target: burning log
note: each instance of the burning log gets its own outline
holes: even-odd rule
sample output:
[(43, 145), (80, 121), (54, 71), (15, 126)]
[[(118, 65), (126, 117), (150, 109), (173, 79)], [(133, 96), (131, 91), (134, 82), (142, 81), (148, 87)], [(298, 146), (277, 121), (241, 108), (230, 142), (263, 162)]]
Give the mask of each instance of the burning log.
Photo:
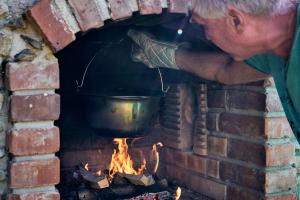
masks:
[(110, 188), (112, 191), (114, 193), (119, 196), (123, 196), (130, 195), (134, 194), (136, 191), (136, 190), (135, 186), (131, 185), (124, 185), (122, 186), (114, 186)]
[(106, 176), (102, 175), (97, 175), (92, 172), (88, 171), (86, 168), (82, 167), (80, 167), (79, 170), (80, 173), (84, 180), (85, 180), (90, 183), (90, 186), (95, 189), (101, 189), (109, 187), (109, 182)]
[(151, 175), (145, 176), (147, 175), (141, 174), (137, 175), (127, 174), (120, 174), (120, 176), (125, 177), (130, 182), (135, 185), (145, 186), (149, 186), (155, 184), (155, 182), (153, 176)]
[(147, 200), (153, 200), (157, 199), (162, 200), (168, 200), (172, 199), (172, 198), (171, 194), (167, 191), (162, 191), (164, 192), (152, 193), (146, 193), (142, 195), (137, 196), (129, 199), (124, 199), (127, 200), (142, 200), (140, 199)]
[(179, 200), (181, 196), (182, 191), (180, 187), (178, 187), (175, 193), (175, 200)]
[(112, 180), (112, 184), (115, 185), (120, 186), (124, 185), (128, 185), (129, 183), (129, 181), (124, 177), (119, 174), (121, 173), (116, 173), (118, 174), (115, 174)]

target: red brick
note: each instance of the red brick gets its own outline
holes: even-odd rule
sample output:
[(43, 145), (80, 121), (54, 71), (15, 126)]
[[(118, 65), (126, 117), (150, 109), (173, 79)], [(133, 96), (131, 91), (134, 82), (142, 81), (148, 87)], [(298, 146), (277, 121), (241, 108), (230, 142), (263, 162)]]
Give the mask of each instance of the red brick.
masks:
[(193, 154), (190, 154), (187, 159), (187, 167), (188, 169), (205, 175), (206, 174), (207, 166), (207, 159), (203, 157), (198, 156)]
[(15, 162), (11, 163), (9, 171), (10, 175), (9, 179), (10, 183), (10, 188), (25, 188), (38, 187), (58, 184), (59, 182), (60, 172), (60, 168), (59, 159), (57, 157), (47, 160), (41, 160), (27, 161)]
[(208, 196), (215, 199), (223, 199), (225, 198), (226, 190), (226, 186), (220, 183), (215, 182), (191, 172), (182, 168), (174, 166), (175, 165), (167, 165), (166, 168), (166, 172), (168, 180), (171, 181), (175, 180), (178, 184), (188, 187), (188, 188), (200, 193)]
[(6, 75), (8, 83), (8, 88), (12, 91), (30, 89), (59, 89), (59, 70), (58, 63), (46, 64), (37, 64), (22, 62), (24, 63), (8, 63), (6, 69)]
[(208, 94), (207, 92), (208, 98), (208, 107), (219, 108), (225, 108), (226, 104), (225, 102), (226, 102), (225, 100), (226, 96), (226, 91), (224, 90), (208, 90)]
[(259, 200), (263, 198), (257, 193), (253, 192), (252, 193), (247, 190), (233, 186), (228, 186), (227, 189), (227, 195), (226, 199), (229, 200)]
[(98, 150), (100, 149), (94, 149), (92, 150), (73, 150), (61, 151), (60, 154), (60, 159), (62, 168), (75, 168), (82, 163), (89, 163), (90, 168), (91, 167), (96, 166), (104, 168), (108, 166), (107, 165), (111, 160), (111, 156), (113, 152), (113, 149), (101, 149), (101, 151)]
[(236, 135), (245, 136), (245, 137), (264, 138), (264, 118), (262, 117), (258, 117), (235, 114), (227, 113), (222, 113), (220, 116), (219, 123), (219, 127), (220, 131)]
[(49, 94), (47, 95), (37, 95), (19, 96), (13, 95), (11, 99), (11, 117), (12, 121), (17, 122), (41, 121), (48, 120), (57, 120), (59, 116), (60, 112), (60, 96), (57, 94)]
[(189, 188), (195, 191), (205, 195), (214, 199), (225, 199), (226, 197), (226, 185), (220, 184), (222, 183), (215, 182), (206, 178), (201, 177), (193, 174), (186, 174), (188, 182), (186, 184), (188, 187)]
[(188, 179), (187, 175), (188, 173), (185, 169), (178, 167), (177, 167), (173, 165), (166, 165), (166, 177), (163, 177), (171, 181), (176, 180), (176, 182), (180, 185), (184, 185), (188, 184)]
[(191, 3), (190, 0), (184, 0), (186, 1), (178, 0), (170, 0), (169, 5), (169, 12), (174, 13), (188, 13), (189, 9), (188, 11), (188, 7)]
[(53, 7), (51, 4), (51, 0), (41, 0), (41, 1), (34, 6), (34, 7), (29, 10), (29, 15), (37, 25), (43, 34), (45, 38), (49, 43), (53, 50), (56, 52), (62, 49), (75, 40), (75, 36), (63, 19), (63, 18), (60, 13), (53, 9)]
[(285, 143), (287, 144), (282, 144), (270, 145), (266, 146), (266, 166), (278, 166), (289, 165), (295, 163), (295, 147), (294, 143)]
[(9, 152), (13, 154), (18, 156), (27, 155), (54, 153), (58, 151), (59, 149), (60, 140), (59, 133), (59, 129), (58, 127), (54, 127), (52, 128), (48, 128), (40, 129), (42, 128), (22, 129), (12, 129), (10, 133), (9, 135), (8, 133), (8, 144)]
[(220, 161), (211, 159), (208, 159), (207, 162), (207, 175), (211, 177), (218, 178), (216, 179), (220, 178), (219, 174), (220, 168)]
[(118, 19), (127, 18), (133, 15), (132, 14), (131, 8), (129, 2), (130, 1), (118, 0), (108, 0), (108, 3), (111, 11), (111, 15), (112, 19), (116, 20)]
[(226, 156), (227, 154), (227, 138), (218, 137), (212, 136), (208, 136), (208, 148), (209, 154), (214, 155), (222, 156)]
[(161, 0), (138, 0), (139, 10), (140, 10), (140, 14), (144, 15), (153, 14), (158, 14), (162, 13), (162, 11)]
[(293, 133), (287, 120), (286, 117), (274, 117), (270, 118), (265, 118), (265, 134), (267, 138), (281, 138), (290, 137), (294, 134)]
[(160, 162), (159, 165), (157, 173), (156, 173), (159, 178), (162, 179), (167, 177), (167, 169), (166, 165)]
[(213, 131), (217, 131), (218, 127), (217, 126), (219, 115), (220, 114), (214, 113), (208, 113), (206, 116), (207, 123), (206, 124), (208, 130)]
[(266, 154), (265, 150), (265, 146), (262, 144), (257, 144), (245, 141), (230, 139), (228, 143), (228, 157), (233, 159), (240, 160), (245, 162), (254, 164), (262, 166), (265, 166)]
[(265, 193), (272, 193), (289, 191), (294, 190), (296, 186), (297, 182), (297, 171), (295, 168), (291, 168), (289, 169), (280, 170), (274, 171), (266, 172), (265, 191)]
[(261, 111), (265, 111), (266, 105), (266, 95), (261, 93), (247, 91), (229, 90), (227, 92), (227, 104), (229, 107), (230, 108), (243, 109), (248, 110), (248, 109)]
[(265, 197), (264, 200), (296, 200), (297, 198), (295, 194), (286, 194), (288, 195), (274, 196)]
[(184, 152), (176, 150), (171, 149), (169, 148), (165, 148), (165, 152), (164, 156), (167, 160), (165, 162), (184, 168), (188, 167), (187, 166), (187, 161), (190, 154), (189, 152)]
[(59, 200), (60, 198), (60, 194), (57, 192), (39, 192), (37, 193), (19, 194), (11, 194), (7, 196), (7, 200)]
[(220, 164), (220, 176), (221, 180), (230, 182), (247, 188), (256, 190), (262, 192), (264, 191), (265, 179), (265, 173), (254, 168), (248, 167), (243, 166), (223, 161)]
[(283, 112), (283, 108), (281, 102), (281, 101), (276, 90), (272, 90), (274, 91), (270, 91), (267, 93), (266, 106), (266, 111), (269, 112)]
[(95, 0), (79, 0), (81, 1), (75, 0), (68, 0), (69, 3), (71, 7), (72, 8), (77, 21), (80, 27), (81, 31), (86, 31), (93, 28), (98, 28), (104, 25), (103, 20), (102, 22), (101, 16), (96, 4)]

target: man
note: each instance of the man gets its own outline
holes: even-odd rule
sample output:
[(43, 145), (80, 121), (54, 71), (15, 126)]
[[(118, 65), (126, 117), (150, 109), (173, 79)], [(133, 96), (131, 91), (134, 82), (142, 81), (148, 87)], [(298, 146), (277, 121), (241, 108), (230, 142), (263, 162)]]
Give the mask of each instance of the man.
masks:
[(141, 47), (135, 58), (151, 67), (165, 67), (184, 70), (191, 72), (203, 78), (220, 82), (226, 84), (239, 84), (262, 80), (270, 76), (273, 76), (284, 109), (289, 122), (298, 141), (300, 140), (300, 7), (295, 0), (192, 0), (192, 19), (197, 23), (203, 25), (206, 33), (206, 37), (226, 52), (228, 54), (198, 53), (186, 52), (182, 50), (175, 45), (166, 44), (155, 40), (142, 33), (131, 30), (127, 34)]

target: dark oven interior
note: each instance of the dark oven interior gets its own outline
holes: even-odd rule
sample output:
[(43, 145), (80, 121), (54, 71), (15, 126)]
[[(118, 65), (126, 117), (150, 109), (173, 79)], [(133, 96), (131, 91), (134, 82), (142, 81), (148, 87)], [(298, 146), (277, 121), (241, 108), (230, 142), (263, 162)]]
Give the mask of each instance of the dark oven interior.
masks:
[[(176, 186), (181, 185), (174, 180), (168, 180), (162, 168), (169, 142), (171, 146), (177, 146), (185, 151), (192, 151), (191, 141), (193, 136), (192, 131), (197, 111), (192, 109), (197, 109), (195, 95), (191, 88), (199, 87), (203, 81), (189, 73), (164, 69), (150, 69), (141, 63), (133, 62), (131, 57), (133, 44), (126, 34), (129, 29), (135, 29), (151, 33), (155, 37), (173, 42), (185, 43), (195, 48), (209, 50), (217, 50), (214, 46), (203, 40), (200, 28), (187, 23), (188, 18), (184, 15), (163, 14), (159, 16), (137, 16), (121, 22), (108, 24), (104, 28), (80, 35), (76, 41), (57, 55), (60, 65), (61, 86), (59, 92), (61, 96), (61, 116), (58, 125), (61, 129), (61, 149), (59, 155), (61, 162), (61, 181), (59, 189), (63, 199), (91, 199), (95, 198), (106, 199), (118, 199), (138, 196), (148, 192), (156, 192), (158, 199), (174, 198)], [(98, 119), (99, 115), (90, 117), (92, 110), (97, 108), (89, 108), (91, 103), (88, 99), (95, 96), (101, 98), (116, 96), (152, 97), (156, 99), (155, 105), (151, 109), (151, 119), (147, 121), (142, 130), (133, 134), (129, 131), (111, 131), (95, 127), (90, 122), (94, 120), (104, 124), (108, 123), (104, 118), (109, 116), (105, 113), (102, 118)], [(134, 170), (144, 164), (143, 159), (147, 162), (144, 174), (151, 175), (155, 180), (156, 184), (151, 187), (138, 186), (132, 187), (133, 184), (123, 185), (117, 182), (120, 177), (115, 175), (113, 180), (109, 180), (111, 187), (102, 189), (102, 193), (89, 190), (90, 186), (84, 178), (82, 179), (80, 170), (87, 168), (92, 172), (102, 171), (102, 175), (108, 172), (114, 149), (118, 149), (113, 138), (126, 138), (129, 154), (132, 158)], [(189, 109), (190, 122), (184, 123), (180, 122), (181, 118), (180, 113), (181, 105)], [(178, 142), (175, 134), (183, 128), (187, 129), (184, 137)], [(164, 193), (158, 193), (165, 191), (170, 192), (170, 197), (163, 197)], [(161, 125), (169, 132), (165, 137)], [(156, 153), (160, 155), (160, 164), (157, 159)], [(154, 172), (154, 166), (158, 164), (158, 169)], [(179, 32), (182, 28), (184, 30), (183, 35)], [(157, 152), (153, 152), (154, 144)], [(105, 102), (104, 107), (109, 106)]]

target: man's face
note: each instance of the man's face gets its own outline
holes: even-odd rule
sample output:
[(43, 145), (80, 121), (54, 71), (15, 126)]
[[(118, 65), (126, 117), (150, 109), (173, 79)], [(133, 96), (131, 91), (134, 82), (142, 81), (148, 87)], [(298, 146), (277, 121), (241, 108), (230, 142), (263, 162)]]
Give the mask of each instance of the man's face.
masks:
[[(251, 26), (243, 27), (243, 31), (239, 31), (237, 25), (238, 21), (234, 21), (227, 16), (221, 18), (215, 19), (206, 19), (196, 14), (192, 14), (192, 20), (198, 24), (203, 25), (207, 39), (211, 41), (224, 51), (232, 56), (236, 60), (243, 60), (248, 58), (258, 53), (255, 47), (253, 38), (255, 38), (253, 34), (251, 35), (252, 31), (250, 27)], [(245, 32), (245, 28), (247, 28), (249, 32)]]

